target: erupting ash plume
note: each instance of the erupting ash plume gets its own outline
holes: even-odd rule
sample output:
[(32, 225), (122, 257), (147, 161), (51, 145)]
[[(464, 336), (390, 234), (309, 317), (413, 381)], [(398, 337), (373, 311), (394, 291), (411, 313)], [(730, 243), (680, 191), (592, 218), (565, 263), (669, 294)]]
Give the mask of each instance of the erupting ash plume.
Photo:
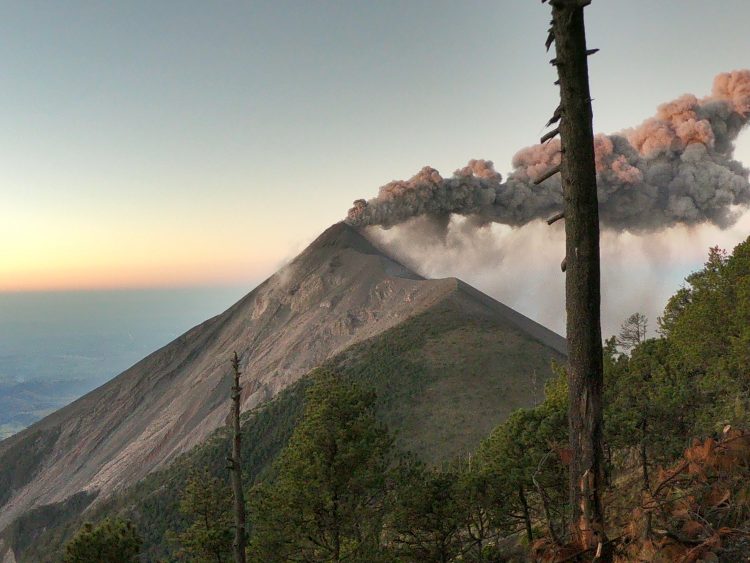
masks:
[[(733, 158), (734, 141), (750, 119), (750, 69), (717, 75), (710, 96), (700, 99), (688, 94), (659, 107), (656, 115), (635, 128), (611, 135), (595, 136), (596, 163), (601, 222), (603, 227), (621, 231), (653, 231), (679, 224), (711, 223), (724, 228), (737, 220), (731, 206), (750, 204), (749, 170)], [(368, 201), (356, 200), (346, 221), (353, 226), (379, 225), (387, 228), (421, 215), (445, 219), (451, 214), (470, 216), (473, 224), (494, 222), (516, 226), (547, 217), (563, 209), (560, 176), (553, 177), (536, 187), (532, 182), (560, 162), (560, 142), (557, 138), (546, 143), (522, 149), (512, 158), (513, 170), (505, 183), (490, 161), (473, 160), (446, 180), (432, 167), (426, 167), (409, 180), (392, 182), (381, 187), (377, 197)]]

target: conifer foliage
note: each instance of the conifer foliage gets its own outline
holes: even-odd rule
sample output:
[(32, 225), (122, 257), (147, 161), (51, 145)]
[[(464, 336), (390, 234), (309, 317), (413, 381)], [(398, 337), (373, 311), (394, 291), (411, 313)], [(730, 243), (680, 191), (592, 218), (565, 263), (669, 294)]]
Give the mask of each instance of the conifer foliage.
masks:
[(375, 416), (375, 394), (360, 388), (348, 380), (328, 371), (321, 371), (315, 375), (315, 382), (309, 389), (303, 418), (275, 465), (277, 476), (272, 482), (257, 487), (253, 493), (251, 515), (253, 534), (249, 551), (251, 561), (309, 561), (378, 560), (388, 469), (392, 462), (393, 442), (389, 434)]
[(130, 563), (137, 561), (142, 541), (137, 531), (131, 522), (120, 519), (111, 519), (107, 518), (97, 525), (86, 523), (66, 545), (63, 559), (64, 563), (93, 563), (97, 562), (122, 563)]
[(181, 496), (179, 507), (180, 512), (187, 521), (187, 527), (180, 532), (171, 534), (171, 538), (176, 546), (176, 557), (180, 560), (216, 563), (230, 562), (232, 555), (233, 521), (231, 512), (232, 502), (229, 485), (224, 481), (203, 471), (194, 473), (189, 479)]

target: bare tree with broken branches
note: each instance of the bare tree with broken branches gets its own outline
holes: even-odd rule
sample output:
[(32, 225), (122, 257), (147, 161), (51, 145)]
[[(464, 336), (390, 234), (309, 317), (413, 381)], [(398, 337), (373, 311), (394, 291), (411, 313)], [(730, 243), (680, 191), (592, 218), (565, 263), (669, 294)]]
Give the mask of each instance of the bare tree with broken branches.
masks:
[(233, 376), (233, 384), (231, 389), (232, 407), (231, 419), (233, 428), (232, 454), (228, 459), (234, 503), (235, 537), (233, 545), (235, 563), (246, 563), (246, 555), (245, 550), (247, 541), (246, 536), (246, 521), (245, 506), (242, 479), (241, 446), (241, 427), (240, 423), (241, 395), (239, 361), (238, 354), (234, 352), (231, 361)]
[(546, 44), (548, 49), (554, 42), (556, 54), (551, 63), (557, 68), (561, 101), (548, 125), (560, 124), (542, 138), (542, 143), (559, 134), (561, 142), (561, 164), (538, 179), (537, 184), (560, 172), (565, 210), (550, 219), (549, 223), (565, 218), (566, 256), (561, 267), (566, 273), (566, 301), (567, 323), (570, 446), (573, 454), (570, 466), (570, 497), (573, 511), (572, 530), (576, 542), (599, 561), (612, 560), (606, 536), (602, 492), (604, 486), (602, 440), (602, 410), (603, 367), (600, 316), (600, 271), (599, 220), (591, 105), (587, 57), (598, 50), (587, 50), (584, 21), (584, 9), (592, 0), (549, 0), (552, 10), (552, 20)]

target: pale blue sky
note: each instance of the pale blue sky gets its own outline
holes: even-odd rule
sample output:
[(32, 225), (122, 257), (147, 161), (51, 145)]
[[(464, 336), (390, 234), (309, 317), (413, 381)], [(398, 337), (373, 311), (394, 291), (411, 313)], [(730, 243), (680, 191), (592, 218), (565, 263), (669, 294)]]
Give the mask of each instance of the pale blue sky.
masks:
[[(0, 56), (4, 87), (0, 91), (0, 194), (5, 216), (0, 227), (0, 289), (188, 284), (251, 281), (267, 274), (325, 227), (342, 218), (353, 199), (372, 196), (383, 182), (411, 175), (427, 163), (448, 174), (471, 158), (489, 158), (505, 174), (517, 149), (535, 143), (556, 102), (555, 73), (543, 48), (550, 8), (537, 0), (290, 1), (242, 2), (5, 2), (0, 5)], [(653, 114), (657, 105), (685, 92), (707, 95), (716, 73), (750, 66), (747, 35), (750, 7), (748, 0), (595, 0), (587, 12), (589, 45), (602, 50), (590, 60), (596, 131), (609, 132), (632, 126)], [(750, 166), (750, 134), (742, 136), (736, 157)]]

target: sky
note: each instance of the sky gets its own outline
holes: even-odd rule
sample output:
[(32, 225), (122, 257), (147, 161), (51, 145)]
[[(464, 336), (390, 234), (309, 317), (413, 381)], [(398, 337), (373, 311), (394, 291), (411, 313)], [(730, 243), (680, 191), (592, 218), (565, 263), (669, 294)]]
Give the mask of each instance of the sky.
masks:
[[(409, 177), (427, 163), (447, 175), (473, 157), (493, 160), (498, 171), (507, 172), (514, 152), (537, 141), (557, 101), (556, 77), (544, 49), (550, 9), (536, 0), (285, 1), (207, 2), (7, 2), (0, 4), (0, 48), (4, 86), (0, 91), (0, 202), (0, 291), (164, 287), (257, 283), (298, 252), (327, 226), (343, 218), (353, 199), (375, 196), (378, 187), (393, 179)], [(716, 73), (749, 67), (747, 31), (750, 3), (744, 0), (711, 3), (695, 0), (596, 0), (586, 9), (588, 45), (602, 50), (589, 60), (596, 131), (612, 132), (633, 126), (652, 115), (659, 104), (687, 92), (706, 96)], [(646, 237), (616, 237), (603, 247), (603, 257), (611, 256), (618, 283), (630, 287), (652, 278), (673, 291), (687, 272), (700, 266), (709, 244), (734, 245), (746, 236), (750, 223), (747, 213), (731, 232), (707, 227)], [(462, 266), (445, 257), (427, 271), (462, 275)], [(750, 132), (740, 137), (734, 157), (750, 166)], [(668, 258), (649, 262), (651, 244), (665, 245)], [(554, 256), (542, 248), (533, 268), (548, 268)], [(463, 276), (479, 285), (494, 274), (488, 270)], [(534, 301), (512, 298), (520, 289), (502, 286), (512, 304)], [(523, 249), (524, 229), (508, 234)]]

